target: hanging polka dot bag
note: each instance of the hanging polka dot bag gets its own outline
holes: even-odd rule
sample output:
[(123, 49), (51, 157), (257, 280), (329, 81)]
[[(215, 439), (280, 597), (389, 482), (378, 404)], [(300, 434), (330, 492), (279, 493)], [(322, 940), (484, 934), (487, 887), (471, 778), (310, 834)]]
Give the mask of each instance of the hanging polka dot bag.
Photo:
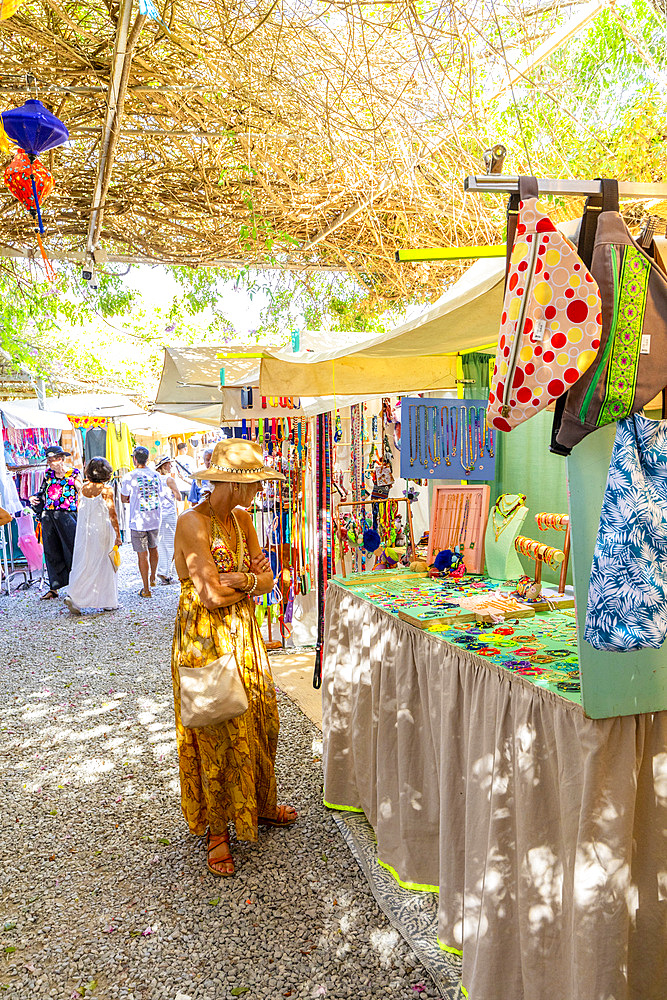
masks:
[(508, 273), (496, 360), (490, 388), (487, 423), (498, 430), (508, 431), (533, 416), (561, 396), (583, 375), (593, 362), (600, 344), (602, 323), (600, 294), (597, 284), (572, 245), (553, 224), (537, 199), (537, 181), (533, 178), (521, 178), (518, 220)]

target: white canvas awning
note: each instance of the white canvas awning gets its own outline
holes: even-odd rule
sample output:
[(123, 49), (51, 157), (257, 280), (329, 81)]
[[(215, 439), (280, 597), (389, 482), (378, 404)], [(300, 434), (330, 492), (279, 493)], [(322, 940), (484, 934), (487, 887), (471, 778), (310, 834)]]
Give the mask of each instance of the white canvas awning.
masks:
[(34, 405), (27, 405), (21, 400), (17, 401), (0, 402), (0, 413), (6, 425), (13, 428), (22, 429), (52, 428), (58, 430), (71, 429), (71, 423), (65, 414), (41, 409)]
[(456, 353), (488, 347), (496, 342), (503, 298), (504, 260), (478, 260), (429, 310), (392, 331), (366, 340), (352, 348), (294, 354), (285, 351), (273, 352), (261, 360), (260, 387), (262, 394), (277, 393), (310, 396), (356, 395), (377, 396), (390, 393), (455, 387)]

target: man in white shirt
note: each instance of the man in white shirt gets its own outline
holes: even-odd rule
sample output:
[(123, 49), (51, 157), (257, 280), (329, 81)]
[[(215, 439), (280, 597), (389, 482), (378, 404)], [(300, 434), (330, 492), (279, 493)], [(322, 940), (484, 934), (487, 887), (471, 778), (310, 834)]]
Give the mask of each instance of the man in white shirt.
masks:
[(133, 456), (135, 467), (134, 471), (126, 474), (121, 481), (121, 500), (130, 505), (129, 520), (132, 546), (138, 557), (138, 563), (143, 585), (140, 596), (152, 597), (151, 586), (155, 586), (158, 561), (158, 537), (161, 520), (161, 504), (160, 500), (161, 480), (159, 473), (147, 467), (149, 456), (148, 449), (139, 446), (134, 449)]
[(179, 442), (177, 446), (177, 453), (173, 463), (174, 466), (173, 471), (179, 487), (181, 491), (181, 496), (182, 500), (186, 500), (191, 486), (193, 473), (197, 470), (195, 461), (187, 452), (187, 445), (183, 442)]

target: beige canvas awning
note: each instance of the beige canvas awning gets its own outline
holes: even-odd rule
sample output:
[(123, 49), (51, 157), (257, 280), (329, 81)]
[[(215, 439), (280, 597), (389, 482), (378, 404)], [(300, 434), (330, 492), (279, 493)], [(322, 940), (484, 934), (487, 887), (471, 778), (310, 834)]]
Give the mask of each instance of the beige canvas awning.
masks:
[(378, 396), (382, 394), (455, 387), (456, 353), (488, 347), (496, 342), (503, 296), (504, 260), (483, 260), (475, 263), (428, 311), (392, 331), (367, 340), (350, 349), (292, 354), (285, 351), (273, 352), (261, 360), (260, 389), (263, 394), (274, 393), (316, 396), (371, 394)]

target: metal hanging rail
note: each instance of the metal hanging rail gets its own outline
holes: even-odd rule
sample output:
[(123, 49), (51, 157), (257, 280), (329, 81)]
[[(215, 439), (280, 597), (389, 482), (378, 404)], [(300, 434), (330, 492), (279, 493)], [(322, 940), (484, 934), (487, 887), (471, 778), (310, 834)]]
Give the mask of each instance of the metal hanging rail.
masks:
[[(566, 178), (538, 178), (538, 189), (541, 194), (576, 196), (586, 196), (602, 192), (600, 180), (585, 180)], [(518, 185), (519, 179), (518, 175), (485, 174), (468, 176), (463, 183), (466, 192), (507, 194), (518, 193)], [(619, 197), (645, 199), (667, 199), (667, 183), (660, 184), (639, 182), (629, 182), (619, 181)]]

